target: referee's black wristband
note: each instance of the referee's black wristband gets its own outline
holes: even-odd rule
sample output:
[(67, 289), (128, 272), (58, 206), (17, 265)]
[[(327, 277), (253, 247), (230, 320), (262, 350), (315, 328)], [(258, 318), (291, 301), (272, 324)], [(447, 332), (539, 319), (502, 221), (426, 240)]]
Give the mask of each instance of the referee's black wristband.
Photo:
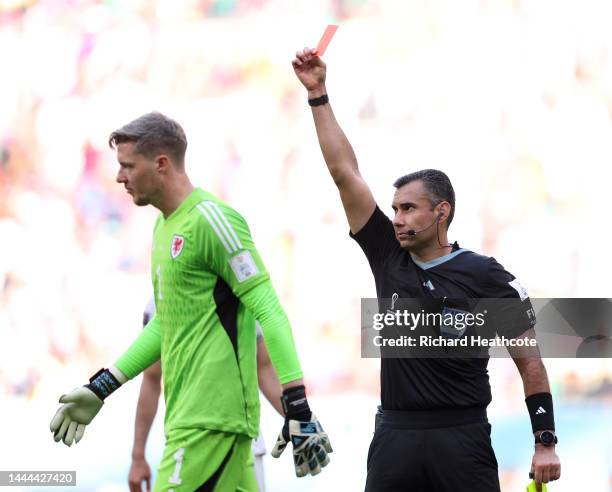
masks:
[(308, 99), (308, 104), (313, 107), (318, 106), (320, 106), (328, 103), (329, 99), (327, 94), (325, 94), (321, 96), (316, 98), (310, 99)]
[(532, 429), (534, 433), (541, 430), (555, 430), (554, 416), (552, 394), (545, 392), (541, 393), (537, 393), (529, 396), (525, 399), (531, 421)]

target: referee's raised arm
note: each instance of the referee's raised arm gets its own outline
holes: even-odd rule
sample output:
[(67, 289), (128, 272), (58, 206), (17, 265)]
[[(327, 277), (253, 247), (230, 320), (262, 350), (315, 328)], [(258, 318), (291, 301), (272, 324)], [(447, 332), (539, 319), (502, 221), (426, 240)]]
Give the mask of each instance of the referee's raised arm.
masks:
[(315, 49), (305, 48), (297, 52), (292, 64), (296, 75), (308, 92), (308, 101), (311, 107), (320, 146), (329, 171), (340, 193), (341, 200), (348, 220), (351, 231), (355, 234), (366, 224), (374, 211), (376, 204), (370, 189), (359, 173), (357, 160), (349, 141), (336, 120), (330, 105), (325, 84), (326, 72), (326, 64), (315, 53)]

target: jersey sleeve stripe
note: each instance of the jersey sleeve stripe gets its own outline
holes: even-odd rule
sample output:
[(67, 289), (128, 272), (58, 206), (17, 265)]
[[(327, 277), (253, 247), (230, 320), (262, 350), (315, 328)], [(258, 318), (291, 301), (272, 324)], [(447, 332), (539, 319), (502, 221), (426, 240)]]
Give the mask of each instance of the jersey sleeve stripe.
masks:
[(227, 228), (230, 232), (235, 241), (238, 246), (238, 249), (244, 249), (234, 229), (228, 221), (225, 215), (220, 208), (215, 202), (208, 202), (212, 208), (216, 210)]
[(217, 205), (215, 203), (208, 201), (202, 202), (202, 204), (214, 219), (220, 231), (222, 232), (233, 251), (238, 251), (238, 247), (236, 243), (228, 231), (228, 226), (231, 230), (231, 227), (225, 218), (220, 208), (215, 209), (213, 205)]
[(206, 209), (205, 209), (201, 204), (197, 206), (198, 210), (203, 214), (210, 224), (228, 253), (230, 254), (235, 250), (230, 247), (225, 239), (217, 227), (216, 223), (213, 220)]

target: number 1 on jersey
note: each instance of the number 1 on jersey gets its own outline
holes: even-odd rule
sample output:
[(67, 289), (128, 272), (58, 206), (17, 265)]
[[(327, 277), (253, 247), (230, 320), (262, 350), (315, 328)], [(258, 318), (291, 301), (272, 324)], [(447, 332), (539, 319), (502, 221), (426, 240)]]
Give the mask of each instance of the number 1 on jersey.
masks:
[(177, 452), (173, 456), (175, 460), (175, 467), (173, 475), (168, 479), (168, 482), (173, 484), (180, 485), (182, 481), (180, 477), (180, 470), (182, 465), (184, 452), (184, 448), (179, 448)]

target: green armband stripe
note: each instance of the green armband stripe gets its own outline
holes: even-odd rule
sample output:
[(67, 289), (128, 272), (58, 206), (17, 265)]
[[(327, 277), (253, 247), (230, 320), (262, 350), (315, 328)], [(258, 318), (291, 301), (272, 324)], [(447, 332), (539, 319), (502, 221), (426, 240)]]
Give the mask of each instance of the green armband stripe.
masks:
[(118, 360), (115, 365), (127, 378), (132, 379), (158, 360), (160, 359), (161, 351), (161, 340), (159, 322), (156, 315), (152, 317), (139, 336)]

